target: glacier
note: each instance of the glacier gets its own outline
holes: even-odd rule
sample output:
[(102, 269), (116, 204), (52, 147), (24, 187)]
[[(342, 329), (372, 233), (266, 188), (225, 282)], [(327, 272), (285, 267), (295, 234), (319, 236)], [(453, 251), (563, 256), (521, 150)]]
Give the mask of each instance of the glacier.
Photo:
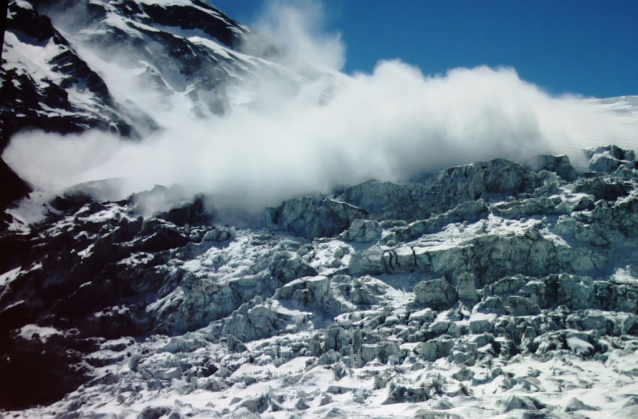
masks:
[[(76, 190), (53, 200), (48, 218), (29, 229), (8, 230), (0, 242), (3, 248), (0, 322), (3, 326), (2, 402), (13, 410), (35, 402), (44, 406), (5, 412), (20, 417), (403, 417), (445, 418), (496, 417), (632, 417), (638, 388), (634, 367), (638, 345), (638, 280), (636, 276), (638, 173), (634, 152), (610, 146), (589, 150), (591, 171), (577, 172), (565, 157), (541, 156), (523, 165), (501, 159), (452, 168), (417, 182), (402, 184), (371, 181), (337, 190), (333, 194), (291, 199), (240, 225), (219, 225), (220, 214), (206, 210), (202, 195), (169, 210), (141, 217), (145, 200), (135, 195), (123, 201), (99, 201)], [(159, 187), (143, 195), (168, 195), (171, 190)]]

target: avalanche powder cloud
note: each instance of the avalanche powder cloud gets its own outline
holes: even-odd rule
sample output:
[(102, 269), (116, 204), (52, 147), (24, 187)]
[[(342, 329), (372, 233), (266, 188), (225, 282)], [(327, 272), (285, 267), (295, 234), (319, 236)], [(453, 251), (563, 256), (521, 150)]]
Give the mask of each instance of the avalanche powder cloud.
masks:
[[(237, 205), (254, 208), (276, 204), (286, 198), (315, 191), (328, 192), (335, 184), (352, 184), (374, 178), (383, 181), (401, 181), (421, 173), (433, 172), (451, 166), (499, 157), (520, 160), (542, 153), (567, 154), (576, 165), (584, 165), (582, 148), (611, 143), (634, 149), (638, 138), (638, 114), (613, 112), (613, 106), (574, 96), (553, 97), (534, 85), (521, 80), (513, 68), (455, 68), (444, 75), (424, 76), (419, 69), (398, 61), (380, 61), (372, 73), (347, 76), (336, 71), (343, 65), (344, 46), (337, 35), (317, 32), (317, 3), (305, 2), (306, 8), (296, 9), (285, 3), (277, 3), (268, 8), (263, 27), (287, 42), (289, 51), (304, 51), (305, 55), (290, 62), (297, 69), (302, 61), (323, 69), (323, 75), (291, 95), (279, 81), (264, 79), (263, 93), (252, 106), (238, 107), (223, 117), (204, 120), (192, 117), (186, 104), (178, 96), (166, 107), (144, 109), (163, 124), (164, 129), (138, 143), (126, 142), (103, 133), (91, 132), (77, 136), (62, 136), (33, 132), (16, 136), (2, 157), (23, 177), (43, 189), (62, 189), (81, 182), (109, 178), (126, 178), (126, 193), (151, 188), (156, 184), (181, 184), (190, 192), (222, 193), (233, 197)], [(299, 34), (303, 27), (311, 28), (311, 33)]]

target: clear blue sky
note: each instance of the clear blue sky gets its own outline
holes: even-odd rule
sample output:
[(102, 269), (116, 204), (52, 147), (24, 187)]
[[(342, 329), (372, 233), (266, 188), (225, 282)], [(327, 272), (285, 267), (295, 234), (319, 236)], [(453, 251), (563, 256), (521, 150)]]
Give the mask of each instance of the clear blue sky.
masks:
[[(377, 60), (397, 58), (421, 68), (424, 74), (442, 73), (452, 68), (482, 65), (515, 67), (522, 79), (537, 84), (554, 95), (567, 92), (599, 97), (638, 95), (638, 0), (436, 0), (324, 0), (328, 31), (340, 31), (347, 48), (346, 72), (362, 71), (371, 72)], [(209, 0), (236, 21), (250, 25), (262, 8), (263, 0)]]

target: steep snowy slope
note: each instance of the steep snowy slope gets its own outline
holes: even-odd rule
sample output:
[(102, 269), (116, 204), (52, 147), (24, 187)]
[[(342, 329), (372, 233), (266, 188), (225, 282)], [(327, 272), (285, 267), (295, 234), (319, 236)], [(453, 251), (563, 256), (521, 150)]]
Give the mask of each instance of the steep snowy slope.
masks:
[(165, 96), (177, 93), (185, 94), (192, 101), (193, 111), (202, 116), (223, 112), (229, 106), (227, 89), (233, 86), (232, 79), (242, 79), (242, 84), (258, 71), (268, 71), (287, 77), (292, 76), (281, 67), (260, 57), (250, 56), (239, 52), (245, 45), (265, 57), (276, 57), (280, 52), (264, 38), (228, 18), (203, 2), (83, 1), (63, 7), (55, 2), (39, 2), (41, 8), (51, 15), (63, 34), (27, 0), (10, 1), (2, 70), (3, 132), (5, 144), (13, 133), (21, 129), (34, 128), (63, 133), (76, 132), (94, 128), (116, 132), (124, 136), (140, 137), (158, 125), (133, 106), (140, 91), (151, 92)]
[[(117, 134), (124, 138), (141, 139), (162, 126), (152, 110), (170, 111), (172, 106), (188, 106), (192, 116), (204, 118), (230, 111), (232, 107), (251, 103), (253, 92), (264, 78), (275, 78), (294, 90), (308, 78), (272, 61), (284, 58), (284, 52), (268, 39), (233, 21), (206, 3), (198, 1), (178, 1), (156, 2), (131, 0), (63, 2), (12, 0), (9, 4), (7, 25), (0, 76), (0, 150), (4, 150), (12, 136), (17, 132), (33, 129), (64, 134), (78, 133), (94, 129)], [(29, 189), (17, 184), (11, 199), (22, 196)]]
[[(78, 55), (68, 42), (52, 25), (49, 19), (41, 14), (27, 1), (11, 1), (9, 6), (0, 73), (0, 150), (4, 150), (11, 136), (20, 130), (35, 129), (64, 133), (77, 132), (93, 128), (119, 133), (124, 136), (139, 137), (139, 130), (146, 131), (155, 127), (155, 123), (147, 116), (122, 106), (114, 101), (105, 83)], [(4, 183), (0, 187), (0, 206), (4, 207), (17, 198), (25, 196), (31, 189), (1, 161)]]
[(565, 157), (540, 156), (524, 166), (501, 159), (448, 169), (417, 183), (401, 184), (370, 182), (337, 190), (332, 195), (289, 200), (242, 226), (220, 225), (223, 213), (207, 212), (209, 197), (201, 196), (172, 210), (143, 219), (146, 203), (162, 201), (178, 192), (161, 187), (121, 202), (98, 202), (78, 193), (54, 200), (55, 214), (29, 231), (5, 234), (1, 239), (0, 316), (1, 332), (0, 399), (4, 408), (16, 409), (39, 403), (52, 405), (5, 413), (10, 417), (122, 418), (199, 417), (260, 417), (583, 418), (635, 417), (638, 382), (635, 367), (638, 344), (638, 244), (638, 173), (634, 152), (609, 146), (588, 150), (591, 171), (579, 174)]
[(108, 88), (100, 76), (87, 65), (65, 38), (53, 26), (48, 18), (42, 15), (27, 0), (9, 3), (7, 26), (3, 54), (1, 98), (2, 102), (2, 147), (4, 148), (11, 135), (22, 129), (33, 128), (63, 133), (78, 132), (94, 128), (120, 133), (124, 136), (139, 136), (138, 127), (146, 124), (148, 129), (153, 125), (153, 121), (133, 118), (131, 112), (114, 101)]

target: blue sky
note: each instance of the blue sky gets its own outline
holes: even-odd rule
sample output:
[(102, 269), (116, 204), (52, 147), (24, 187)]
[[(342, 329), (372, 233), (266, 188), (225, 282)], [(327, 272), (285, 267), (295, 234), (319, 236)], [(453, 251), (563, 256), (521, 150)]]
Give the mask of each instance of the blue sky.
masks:
[[(347, 59), (344, 71), (350, 73), (357, 71), (371, 72), (378, 60), (398, 58), (421, 69), (424, 74), (445, 73), (448, 69), (481, 65), (514, 67), (522, 79), (537, 84), (552, 94), (575, 93), (587, 96), (605, 97), (638, 94), (638, 0), (530, 0), (447, 0), (443, 1), (407, 0), (388, 1), (374, 0), (323, 0), (326, 17), (325, 28), (328, 32), (340, 31), (347, 48)], [(262, 9), (264, 0), (209, 0), (232, 18), (250, 25)]]

